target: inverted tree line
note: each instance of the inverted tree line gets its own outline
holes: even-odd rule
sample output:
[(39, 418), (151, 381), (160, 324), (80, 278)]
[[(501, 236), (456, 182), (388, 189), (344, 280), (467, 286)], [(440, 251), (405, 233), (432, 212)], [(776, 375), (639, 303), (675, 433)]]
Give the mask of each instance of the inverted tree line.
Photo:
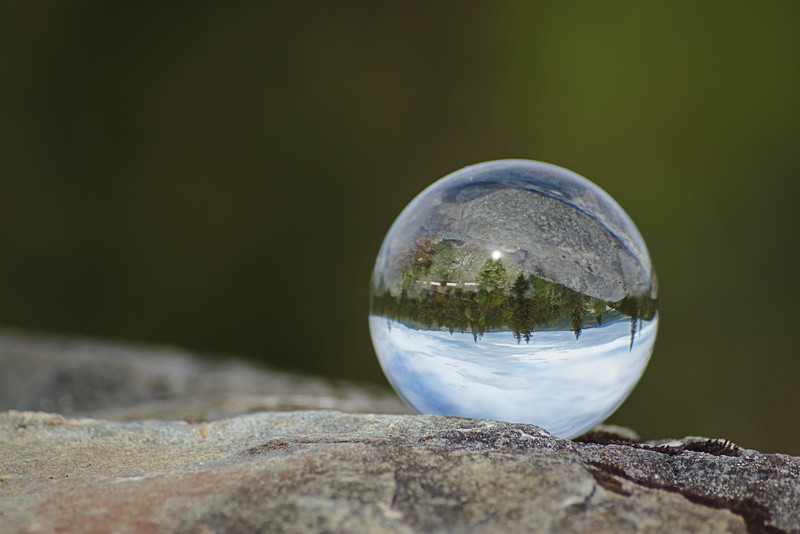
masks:
[(616, 302), (610, 302), (588, 296), (531, 274), (519, 273), (511, 284), (501, 259), (489, 259), (479, 271), (476, 287), (449, 286), (445, 283), (420, 287), (415, 283), (419, 272), (404, 271), (402, 287), (397, 295), (388, 290), (373, 291), (371, 306), (372, 313), (402, 322), (415, 328), (438, 329), (471, 334), (476, 342), (488, 331), (511, 331), (519, 344), (523, 339), (528, 343), (536, 330), (572, 330), (577, 340), (585, 327), (601, 325), (605, 321), (621, 319), (624, 315), (631, 319), (631, 344), (635, 335), (638, 321), (653, 319), (657, 310), (657, 301), (647, 295), (626, 297)]

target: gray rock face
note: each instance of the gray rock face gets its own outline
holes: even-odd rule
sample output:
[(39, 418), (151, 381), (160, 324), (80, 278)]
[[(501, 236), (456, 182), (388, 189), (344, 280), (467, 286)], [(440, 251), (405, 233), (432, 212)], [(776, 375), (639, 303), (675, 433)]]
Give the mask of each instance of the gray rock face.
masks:
[(230, 359), (220, 362), (205, 361), (181, 349), (78, 339), (58, 339), (0, 330), (0, 410), (16, 409), (55, 412), (65, 415), (116, 420), (152, 419), (198, 421), (218, 419), (255, 411), (314, 409), (331, 409), (348, 412), (411, 413), (395, 395), (380, 388), (271, 370)]
[[(178, 350), (82, 341), (55, 340), (0, 332), (0, 425), (0, 533), (101, 532), (304, 532), (800, 532), (800, 458), (740, 449), (728, 443), (700, 438), (644, 443), (626, 429), (600, 429), (574, 441), (556, 438), (535, 426), (437, 416), (375, 414), (406, 409), (388, 393), (325, 380), (269, 371), (237, 363), (211, 364)], [(70, 411), (72, 417), (39, 411), (17, 411), (22, 408)]]
[(527, 272), (595, 298), (616, 303), (627, 295), (657, 295), (652, 266), (644, 241), (633, 223), (618, 204), (604, 191), (571, 171), (545, 163), (520, 160), (507, 160), (486, 163), (462, 169), (435, 183), (416, 198), (398, 218), (386, 238), (376, 263), (376, 283), (383, 277), (385, 283), (397, 278), (421, 238), (456, 240), (483, 251), (482, 265), (495, 250), (502, 254), (503, 261), (516, 265)]
[(505, 189), (489, 192), (463, 205), (443, 203), (437, 208), (443, 235), (448, 235), (465, 220), (470, 222), (461, 233), (465, 241), (490, 251), (502, 242), (503, 258), (516, 263), (528, 272), (541, 274), (544, 278), (564, 285), (575, 291), (607, 301), (619, 301), (629, 293), (642, 294), (649, 290), (651, 272), (643, 268), (634, 251), (625, 247), (622, 241), (594, 218), (562, 200), (534, 191), (514, 189)]
[(209, 423), (146, 421), (129, 423), (67, 418), (52, 414), (9, 411), (0, 416), (0, 532), (666, 532), (796, 532), (800, 530), (800, 459), (779, 455), (766, 455), (717, 442), (689, 439), (664, 445), (578, 443), (555, 438), (534, 426), (434, 416), (372, 415), (316, 411), (250, 414)]

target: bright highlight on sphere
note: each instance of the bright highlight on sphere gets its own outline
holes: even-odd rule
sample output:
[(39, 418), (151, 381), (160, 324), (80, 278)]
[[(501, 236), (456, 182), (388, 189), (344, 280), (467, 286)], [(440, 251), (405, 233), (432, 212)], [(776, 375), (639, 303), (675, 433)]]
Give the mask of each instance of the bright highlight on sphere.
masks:
[(470, 166), (442, 178), (419, 194), (396, 219), (381, 246), (372, 276), (370, 298), (370, 332), (381, 366), (397, 393), (417, 412), (536, 424), (565, 439), (578, 436), (604, 420), (623, 402), (643, 373), (652, 352), (658, 325), (657, 284), (645, 243), (630, 218), (610, 196), (593, 183), (566, 169), (545, 163), (522, 160), (501, 160)]

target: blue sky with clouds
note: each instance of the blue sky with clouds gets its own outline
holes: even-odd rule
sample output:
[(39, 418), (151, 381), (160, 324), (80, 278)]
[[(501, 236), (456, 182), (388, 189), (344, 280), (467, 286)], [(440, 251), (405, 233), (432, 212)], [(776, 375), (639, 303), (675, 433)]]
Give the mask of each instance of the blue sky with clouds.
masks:
[(630, 321), (620, 321), (600, 327), (585, 329), (577, 341), (572, 331), (552, 331), (534, 332), (530, 342), (518, 344), (511, 332), (488, 332), (476, 343), (471, 335), (430, 330), (415, 330), (382, 317), (371, 316), (370, 324), (374, 345), (384, 371), (397, 392), (413, 408), (420, 413), (451, 415), (537, 424), (562, 437), (575, 437), (607, 418), (625, 399), (642, 374), (651, 354), (656, 335), (658, 318), (645, 323), (630, 348)]

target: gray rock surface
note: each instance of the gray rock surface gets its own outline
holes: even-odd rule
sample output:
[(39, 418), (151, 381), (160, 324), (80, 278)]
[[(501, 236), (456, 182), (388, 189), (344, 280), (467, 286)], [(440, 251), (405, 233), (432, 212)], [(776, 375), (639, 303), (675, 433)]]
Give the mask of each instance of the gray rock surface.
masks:
[(230, 358), (203, 359), (182, 349), (85, 339), (48, 337), (10, 330), (0, 330), (0, 410), (39, 410), (74, 416), (118, 420), (154, 419), (196, 421), (213, 420), (256, 411), (313, 409), (381, 413), (412, 413), (392, 392), (368, 385), (358, 385), (333, 379), (313, 377), (258, 367)]
[[(83, 341), (56, 340), (0, 331), (0, 453), (0, 533), (99, 532), (647, 532), (800, 532), (800, 458), (741, 449), (725, 441), (696, 438), (642, 443), (630, 430), (604, 427), (573, 441), (556, 438), (535, 426), (448, 417), (374, 413), (405, 409), (395, 398), (379, 390), (260, 369), (237, 363), (213, 364), (179, 350)], [(70, 411), (71, 416), (19, 408)]]
[(118, 422), (65, 418), (51, 413), (9, 411), (0, 415), (0, 532), (666, 532), (797, 532), (800, 521), (800, 459), (737, 449), (724, 443), (689, 439), (662, 445), (581, 443), (558, 439), (534, 426), (435, 416), (348, 414), (324, 411), (250, 414), (208, 423), (150, 421)]
[(465, 168), (434, 184), (414, 199), (393, 225), (383, 244), (376, 263), (375, 283), (382, 279), (389, 284), (398, 277), (422, 238), (458, 240), (482, 250), (484, 255), (479, 265), (491, 257), (492, 252), (500, 250), (504, 263), (517, 265), (527, 272), (601, 300), (616, 302), (628, 295), (656, 294), (652, 265), (644, 242), (636, 227), (622, 209), (608, 194), (571, 171), (545, 163), (521, 160), (504, 160), (485, 163)]

